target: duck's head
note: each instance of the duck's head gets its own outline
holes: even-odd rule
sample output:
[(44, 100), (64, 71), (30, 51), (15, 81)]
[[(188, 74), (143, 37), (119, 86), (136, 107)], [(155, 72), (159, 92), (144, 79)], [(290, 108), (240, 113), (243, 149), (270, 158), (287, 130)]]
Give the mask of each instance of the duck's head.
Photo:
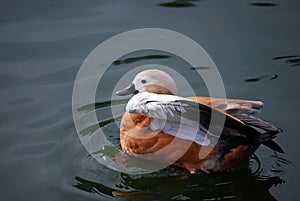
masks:
[(160, 94), (164, 94), (177, 95), (177, 88), (175, 82), (172, 77), (163, 71), (155, 69), (150, 69), (141, 72), (137, 74), (131, 84), (127, 87), (116, 92), (116, 94), (121, 96), (125, 95), (134, 94), (132, 93), (146, 92)]

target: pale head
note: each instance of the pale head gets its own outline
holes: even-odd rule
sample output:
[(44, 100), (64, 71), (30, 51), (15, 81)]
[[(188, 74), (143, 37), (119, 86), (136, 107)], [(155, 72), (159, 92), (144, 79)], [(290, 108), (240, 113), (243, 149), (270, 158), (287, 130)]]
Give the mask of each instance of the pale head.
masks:
[(171, 94), (176, 95), (178, 94), (177, 89), (175, 82), (172, 77), (163, 71), (155, 69), (150, 69), (141, 72), (137, 74), (132, 82), (132, 84), (126, 88), (122, 90), (117, 91), (116, 95), (127, 95), (136, 92), (147, 92), (161, 94)]

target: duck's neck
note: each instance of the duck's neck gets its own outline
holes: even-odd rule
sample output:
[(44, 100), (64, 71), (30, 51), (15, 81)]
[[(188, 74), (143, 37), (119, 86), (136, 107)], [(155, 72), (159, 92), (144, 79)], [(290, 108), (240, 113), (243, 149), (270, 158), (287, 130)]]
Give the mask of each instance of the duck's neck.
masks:
[(164, 87), (157, 85), (149, 85), (147, 86), (146, 87), (146, 91), (150, 93), (162, 94), (175, 95), (177, 94), (175, 94), (168, 89)]

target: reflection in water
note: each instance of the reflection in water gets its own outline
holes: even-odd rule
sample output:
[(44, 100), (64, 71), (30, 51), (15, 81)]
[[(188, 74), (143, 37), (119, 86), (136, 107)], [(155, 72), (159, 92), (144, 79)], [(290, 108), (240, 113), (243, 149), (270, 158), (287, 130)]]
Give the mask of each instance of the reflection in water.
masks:
[(83, 179), (77, 176), (75, 179), (77, 182), (78, 183), (74, 185), (75, 187), (84, 191), (91, 192), (89, 193), (94, 193), (102, 195), (104, 194), (107, 195), (111, 195), (113, 190), (113, 189), (110, 188), (103, 185), (99, 183), (94, 182)]
[(191, 7), (195, 6), (195, 4), (191, 2), (196, 1), (198, 0), (174, 0), (174, 1), (162, 3), (159, 4), (159, 6), (166, 7)]
[(257, 82), (267, 78), (269, 78), (269, 80), (273, 80), (278, 78), (278, 75), (276, 74), (272, 76), (264, 75), (262, 75), (257, 77), (245, 79), (244, 81), (249, 82)]
[(273, 153), (275, 154), (265, 159), (266, 160), (265, 162), (264, 169), (261, 169), (260, 174), (261, 175), (265, 175), (263, 174), (270, 175), (281, 175), (281, 173), (283, 173), (286, 168), (287, 167), (293, 164), (288, 160), (280, 156), (276, 153)]
[(147, 56), (132, 57), (121, 60), (117, 60), (113, 62), (114, 65), (118, 65), (122, 64), (131, 63), (143, 60), (156, 59), (163, 59), (170, 58), (170, 56), (166, 55), (145, 55)]
[(300, 56), (298, 55), (294, 55), (290, 56), (282, 56), (274, 57), (273, 60), (283, 60), (292, 67), (299, 66), (300, 66)]
[(277, 6), (279, 5), (271, 2), (254, 2), (249, 4), (253, 6), (264, 7), (270, 7)]
[[(100, 183), (77, 177), (75, 179), (77, 183), (74, 186), (79, 189), (92, 193), (96, 193), (101, 195), (112, 196), (132, 201), (161, 200), (215, 200), (258, 200), (277, 200), (270, 194), (269, 189), (273, 186), (275, 186), (283, 182), (278, 176), (262, 177), (255, 176), (247, 166), (243, 166), (237, 170), (228, 172), (208, 174), (196, 174), (192, 175), (187, 173), (183, 170), (170, 167), (156, 173), (140, 176), (132, 176), (121, 173), (121, 183), (114, 186), (116, 187), (108, 187)], [(177, 174), (170, 175), (169, 172), (177, 172)]]

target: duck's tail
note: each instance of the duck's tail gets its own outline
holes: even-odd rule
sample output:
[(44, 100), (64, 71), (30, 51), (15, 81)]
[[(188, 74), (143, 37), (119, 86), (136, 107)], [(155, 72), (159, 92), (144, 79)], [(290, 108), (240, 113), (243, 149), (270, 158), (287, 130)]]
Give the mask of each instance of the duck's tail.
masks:
[(262, 143), (263, 144), (269, 148), (275, 151), (280, 153), (284, 153), (284, 151), (277, 143), (272, 140), (268, 140)]
[(266, 146), (271, 149), (275, 151), (280, 153), (284, 153), (283, 149), (275, 142), (271, 139), (275, 138), (278, 133), (282, 132), (282, 129), (279, 128), (261, 119), (251, 116), (244, 114), (236, 114), (234, 116), (243, 122), (248, 125), (262, 130), (266, 132), (264, 133), (262, 133), (259, 137), (258, 141)]

